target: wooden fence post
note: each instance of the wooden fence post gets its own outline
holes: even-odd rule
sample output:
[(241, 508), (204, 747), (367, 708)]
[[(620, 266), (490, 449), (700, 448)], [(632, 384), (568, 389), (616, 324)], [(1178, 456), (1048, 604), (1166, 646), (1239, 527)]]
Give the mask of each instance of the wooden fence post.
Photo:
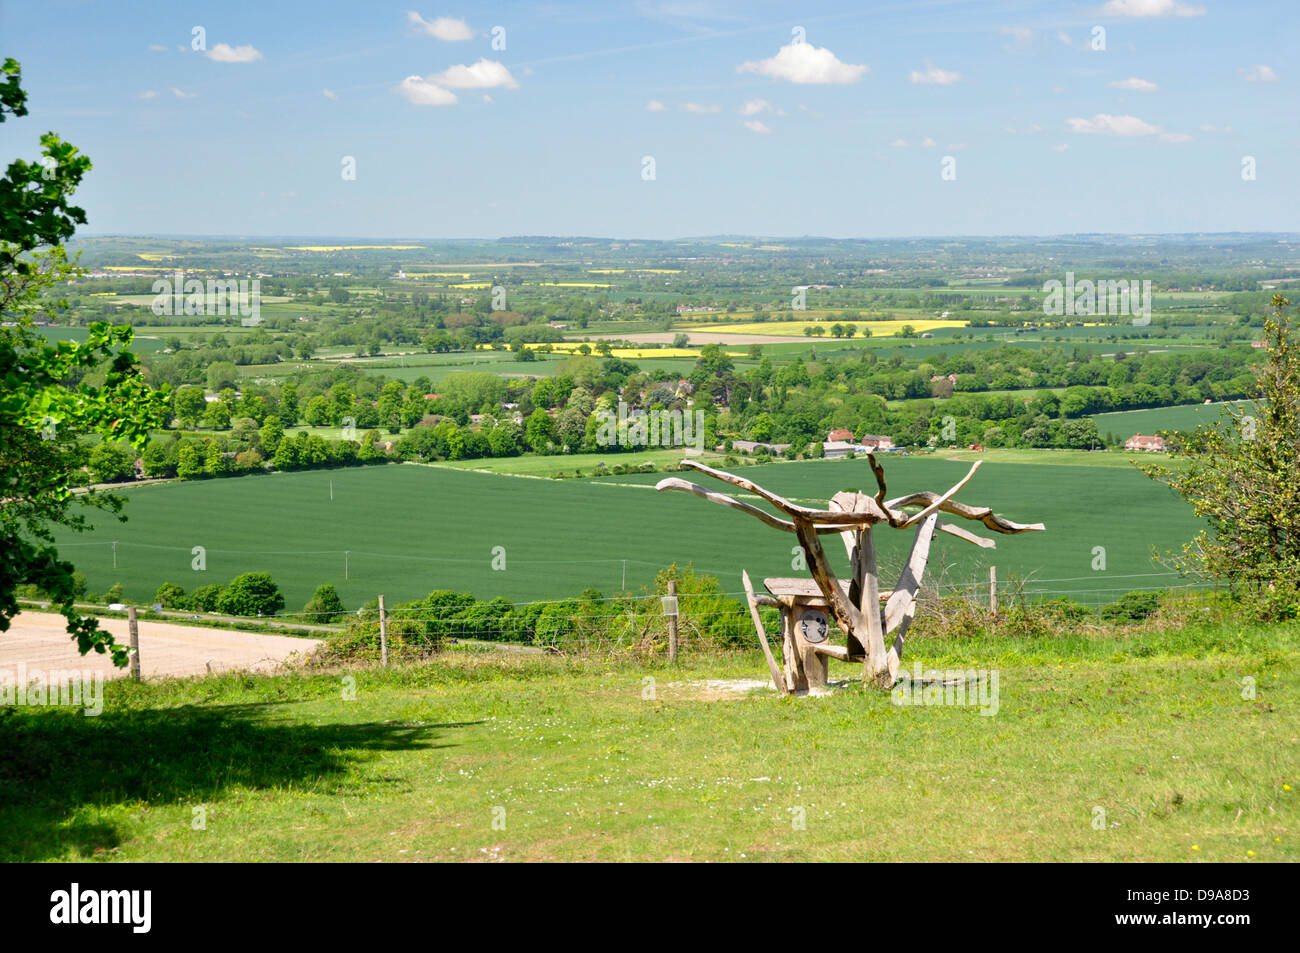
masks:
[(998, 609), (997, 600), (997, 590), (996, 567), (990, 565), (989, 594), (989, 604), (991, 613), (996, 614)]
[(669, 663), (675, 663), (678, 655), (678, 609), (676, 580), (671, 578), (668, 582), (668, 596), (671, 601), (672, 613), (668, 618), (669, 636)]
[(386, 614), (384, 601), (384, 597), (381, 593), (378, 598), (380, 634), (381, 660), (381, 664), (386, 667), (388, 663), (387, 628)]
[(140, 668), (137, 612), (135, 605), (130, 605), (128, 610), (129, 644), (129, 659), (130, 675), (134, 680), (139, 681), (141, 677)]

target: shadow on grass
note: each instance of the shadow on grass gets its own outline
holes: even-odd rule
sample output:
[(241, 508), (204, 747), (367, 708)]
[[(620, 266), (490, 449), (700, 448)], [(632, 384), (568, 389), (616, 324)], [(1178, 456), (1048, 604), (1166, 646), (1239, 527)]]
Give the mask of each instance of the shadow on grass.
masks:
[(229, 786), (257, 788), (308, 786), (323, 779), (337, 778), (370, 753), (450, 747), (450, 743), (436, 743), (446, 730), (467, 727), (477, 722), (414, 725), (382, 722), (316, 725), (273, 718), (269, 703), (102, 713), (98, 718), (60, 708), (20, 714), (0, 709), (0, 861), (35, 861), (93, 855), (96, 850), (117, 847), (122, 834), (94, 808), (142, 804), (147, 806), (218, 801)]

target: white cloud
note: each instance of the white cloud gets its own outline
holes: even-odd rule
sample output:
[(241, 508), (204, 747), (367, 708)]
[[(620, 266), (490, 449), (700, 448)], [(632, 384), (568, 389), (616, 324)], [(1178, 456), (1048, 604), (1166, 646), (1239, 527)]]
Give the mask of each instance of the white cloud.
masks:
[(1213, 134), (1231, 134), (1234, 129), (1230, 126), (1224, 126), (1220, 127), (1212, 124), (1203, 124), (1198, 128), (1202, 133)]
[(1273, 69), (1265, 65), (1259, 64), (1246, 69), (1239, 69), (1239, 73), (1247, 82), (1275, 83), (1279, 82), (1279, 78)]
[(910, 81), (915, 84), (940, 85), (952, 85), (960, 80), (962, 76), (957, 72), (944, 70), (927, 63), (927, 69), (923, 72), (913, 70), (909, 76)]
[(890, 143), (891, 146), (897, 148), (904, 148), (908, 147), (907, 141), (901, 138), (899, 138)]
[(233, 47), (225, 43), (218, 43), (205, 53), (212, 61), (227, 63), (247, 63), (262, 60), (263, 54), (251, 45), (244, 45)]
[(188, 93), (176, 87), (172, 87), (171, 91), (174, 97), (184, 99), (197, 97), (197, 93)]
[(166, 52), (168, 48), (164, 45), (156, 44), (148, 44), (148, 50), (154, 52)]
[(489, 104), (494, 103), (494, 100), (489, 94), (485, 93), (481, 95), (484, 102)]
[(1112, 81), (1108, 84), (1110, 87), (1142, 92), (1155, 92), (1159, 87), (1153, 82), (1136, 77), (1132, 77), (1124, 80)]
[(667, 108), (662, 102), (655, 100), (651, 100), (645, 107), (647, 111), (656, 112), (663, 112), (667, 110)]
[(689, 113), (700, 115), (711, 114), (716, 114), (721, 111), (721, 107), (713, 104), (688, 103), (683, 104), (682, 108)]
[(327, 88), (322, 90), (322, 94), (328, 99), (333, 100), (337, 100), (337, 94), (331, 90)]
[(1099, 11), (1102, 16), (1148, 17), (1183, 16), (1203, 16), (1206, 11), (1204, 7), (1192, 6), (1170, 0), (1109, 0)]
[(154, 90), (144, 90), (138, 94), (139, 98), (144, 99), (153, 99), (158, 96), (158, 92)]
[(744, 62), (737, 67), (737, 72), (751, 72), (799, 84), (846, 84), (858, 81), (870, 68), (866, 65), (853, 65), (842, 62), (827, 48), (818, 48), (807, 42), (799, 42), (782, 46), (774, 57), (765, 60)]
[(1071, 118), (1066, 120), (1072, 132), (1126, 138), (1137, 138), (1155, 136), (1165, 142), (1178, 143), (1190, 141), (1192, 137), (1183, 133), (1165, 132), (1160, 126), (1151, 124), (1131, 115), (1115, 116), (1107, 114), (1097, 114), (1090, 119), (1082, 118)]
[(760, 99), (753, 99), (746, 102), (741, 109), (741, 114), (745, 116), (750, 116), (762, 113), (762, 112), (771, 111), (772, 107), (766, 100)]
[(1063, 153), (1069, 149), (1069, 144), (1061, 144), (1050, 147), (1053, 152)]
[(937, 143), (934, 139), (930, 137), (925, 137), (922, 141), (920, 145), (923, 147), (929, 148), (936, 147)]
[(473, 39), (474, 33), (465, 20), (447, 17), (439, 17), (431, 21), (426, 21), (416, 11), (407, 11), (408, 25), (417, 31), (444, 41), (450, 42), (465, 41)]
[(1093, 134), (1123, 137), (1137, 137), (1160, 134), (1160, 127), (1145, 122), (1138, 118), (1130, 115), (1114, 116), (1107, 114), (1098, 114), (1090, 119), (1080, 118), (1071, 118), (1066, 120), (1072, 132), (1083, 134)]
[(409, 76), (394, 88), (394, 92), (404, 96), (411, 104), (438, 106), (455, 104), (457, 100), (456, 95), (450, 91), (429, 81), (418, 75)]
[(517, 88), (518, 84), (507, 68), (502, 63), (482, 58), (471, 66), (457, 65), (451, 67), (441, 73), (432, 75), (427, 78), (430, 83), (454, 89), (477, 89), (503, 87), (508, 88)]
[(1072, 47), (1072, 40), (1064, 31), (1058, 31), (1056, 36), (1059, 41), (1068, 47)]
[(772, 130), (759, 120), (744, 120), (744, 126), (751, 131), (760, 134), (770, 134)]

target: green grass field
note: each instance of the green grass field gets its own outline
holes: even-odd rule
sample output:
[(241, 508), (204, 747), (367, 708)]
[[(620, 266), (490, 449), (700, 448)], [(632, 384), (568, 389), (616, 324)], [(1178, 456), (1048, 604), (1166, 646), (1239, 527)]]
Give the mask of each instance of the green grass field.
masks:
[[(316, 674), (111, 684), (100, 717), (58, 708), (13, 707), (0, 721), (0, 860), (215, 861), (607, 860), (1066, 861), (1276, 862), (1300, 860), (1300, 748), (1300, 648), (1295, 627), (1219, 627), (1088, 638), (920, 640), (908, 650), (928, 670), (974, 669), (998, 672), (997, 707), (902, 706), (856, 683), (824, 698), (781, 698), (741, 682), (765, 677), (759, 654), (685, 658), (681, 667), (545, 658), (510, 659), (449, 653), (428, 664)], [(854, 678), (859, 669), (832, 662), (832, 678)], [(1247, 675), (1256, 681), (1256, 698), (1242, 699)]]
[(1220, 418), (1225, 406), (1238, 406), (1249, 403), (1243, 400), (1208, 404), (1197, 404), (1098, 414), (1093, 417), (1101, 434), (1112, 433), (1125, 439), (1138, 433), (1150, 435), (1162, 430), (1191, 430), (1200, 425), (1216, 423)]
[[(652, 488), (663, 473), (555, 481), (463, 471), (443, 466), (387, 466), (159, 484), (128, 490), (125, 525), (97, 514), (94, 532), (60, 535), (61, 552), (87, 574), (93, 593), (121, 581), (128, 597), (147, 602), (163, 581), (175, 581), (188, 590), (254, 570), (271, 572), (286, 594), (288, 609), (299, 609), (322, 582), (334, 583), (347, 606), (356, 606), (382, 592), (394, 602), (444, 587), (519, 600), (569, 597), (591, 586), (606, 593), (648, 585), (656, 571), (674, 562), (717, 576), (728, 591), (738, 592), (742, 567), (754, 577), (791, 574), (794, 540), (746, 516), (680, 493), (656, 494)], [(1180, 500), (1133, 469), (990, 462), (958, 496), (1022, 522), (1045, 521), (1048, 532), (997, 538), (997, 550), (986, 550), (940, 535), (931, 572), (948, 565), (948, 584), (986, 580), (991, 562), (1002, 579), (1031, 578), (1030, 590), (1050, 595), (1069, 592), (1090, 602), (1109, 601), (1127, 590), (1161, 587), (1169, 581), (1151, 564), (1150, 547), (1175, 548), (1194, 535), (1198, 523)], [(845, 488), (875, 489), (865, 459), (782, 464), (738, 469), (775, 492), (818, 506)], [(927, 456), (885, 459), (891, 496), (917, 489), (945, 490), (964, 475), (969, 465)], [(913, 534), (882, 530), (878, 534), (884, 566), (899, 566)], [(491, 570), (494, 547), (505, 547), (506, 570)], [(206, 571), (191, 570), (196, 545), (205, 549)], [(1099, 546), (1105, 550), (1105, 569), (1094, 569)], [(832, 546), (831, 557), (842, 564), (842, 551)]]

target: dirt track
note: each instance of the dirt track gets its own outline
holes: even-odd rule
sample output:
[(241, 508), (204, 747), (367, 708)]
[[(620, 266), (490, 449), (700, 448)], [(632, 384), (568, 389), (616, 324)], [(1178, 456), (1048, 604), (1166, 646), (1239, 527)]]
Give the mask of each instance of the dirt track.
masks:
[[(139, 624), (141, 674), (145, 677), (198, 675), (233, 670), (272, 671), (293, 654), (306, 655), (322, 644), (317, 640), (188, 626), (142, 620)], [(113, 666), (107, 655), (92, 653), (82, 657), (66, 631), (63, 617), (52, 613), (20, 612), (7, 632), (0, 633), (0, 670), (15, 673), (21, 660), (28, 670), (79, 670), (102, 671), (105, 678), (124, 677), (129, 670)], [(103, 619), (102, 624), (123, 645), (128, 644), (128, 624), (126, 619)]]

